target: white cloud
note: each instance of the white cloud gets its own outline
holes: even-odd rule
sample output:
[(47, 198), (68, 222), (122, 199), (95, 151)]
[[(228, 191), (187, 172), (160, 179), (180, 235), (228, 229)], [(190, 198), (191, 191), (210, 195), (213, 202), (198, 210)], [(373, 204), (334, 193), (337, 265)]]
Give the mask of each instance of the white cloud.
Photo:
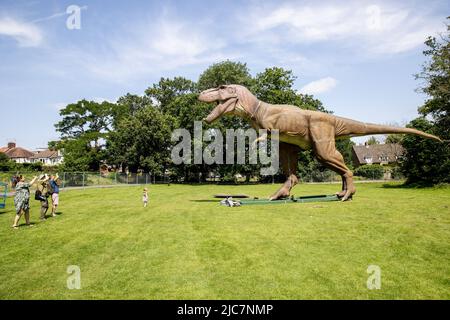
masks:
[(332, 77), (326, 77), (321, 79), (320, 79), (309, 83), (300, 89), (299, 91), (304, 94), (318, 94), (323, 93), (330, 90), (336, 86), (337, 84), (337, 80)]
[(83, 43), (64, 43), (51, 50), (56, 62), (68, 68), (48, 68), (51, 73), (60, 72), (63, 78), (65, 71), (71, 68), (82, 70), (85, 75), (107, 81), (127, 83), (145, 78), (170, 74), (174, 70), (191, 70), (203, 68), (209, 64), (229, 59), (237, 59), (250, 64), (253, 71), (274, 65), (294, 70), (296, 74), (311, 76), (328, 72), (335, 61), (344, 64), (354, 59), (370, 55), (393, 54), (407, 51), (415, 48), (442, 27), (442, 21), (428, 13), (412, 8), (405, 9), (396, 4), (386, 3), (371, 5), (358, 2), (350, 2), (345, 5), (333, 2), (308, 3), (304, 5), (290, 2), (269, 4), (254, 1), (230, 11), (226, 19), (222, 19), (219, 12), (206, 16), (193, 17), (163, 8), (158, 17), (134, 21), (126, 25), (118, 25), (113, 31), (101, 29), (97, 32), (99, 39)]
[(202, 39), (201, 34), (188, 32), (188, 27), (180, 22), (176, 23), (164, 20), (157, 25), (155, 32), (156, 36), (149, 44), (151, 48), (160, 55), (169, 56), (181, 56), (179, 55), (194, 57), (202, 53), (208, 49), (206, 39)]
[(152, 21), (139, 25), (134, 25), (132, 30), (123, 30), (122, 37), (109, 38), (104, 52), (97, 51), (88, 53), (77, 51), (73, 58), (94, 74), (100, 77), (119, 82), (126, 81), (131, 78), (153, 74), (186, 66), (223, 60), (230, 57), (222, 54), (220, 50), (225, 46), (225, 42), (218, 37), (211, 41), (206, 29), (200, 22), (195, 26), (175, 17), (164, 14), (158, 21)]
[(336, 6), (319, 6), (315, 7), (287, 4), (279, 7), (266, 15), (264, 19), (260, 19), (256, 20), (254, 32), (260, 32), (273, 29), (282, 26), (287, 27), (289, 34), (288, 36), (294, 39), (313, 40), (325, 40), (334, 35), (338, 36), (352, 31), (353, 20), (345, 21), (341, 20), (348, 14), (348, 9)]
[(285, 3), (275, 6), (255, 5), (247, 11), (245, 16), (241, 16), (242, 30), (241, 38), (248, 41), (263, 42), (270, 45), (287, 44), (305, 44), (317, 42), (333, 42), (344, 47), (352, 46), (374, 54), (396, 53), (408, 51), (422, 45), (428, 35), (432, 35), (443, 29), (442, 21), (433, 16), (424, 10), (414, 12), (401, 6), (386, 2), (375, 5), (368, 5), (363, 2), (346, 2), (345, 6), (339, 3), (331, 2), (319, 2), (312, 4)]
[(20, 46), (25, 47), (32, 47), (39, 46), (42, 42), (43, 38), (41, 30), (33, 24), (19, 21), (8, 17), (4, 18), (0, 18), (0, 36), (5, 36), (14, 38)]

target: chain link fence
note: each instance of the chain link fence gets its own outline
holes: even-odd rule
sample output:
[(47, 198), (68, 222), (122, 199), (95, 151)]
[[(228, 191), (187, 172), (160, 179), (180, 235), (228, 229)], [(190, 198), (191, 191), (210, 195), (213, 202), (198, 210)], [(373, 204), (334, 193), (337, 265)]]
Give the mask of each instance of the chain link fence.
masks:
[[(61, 188), (78, 187), (108, 186), (117, 185), (134, 185), (157, 184), (166, 184), (172, 182), (168, 175), (155, 175), (151, 173), (125, 173), (113, 172), (109, 173), (87, 172), (63, 172), (59, 174), (61, 182)], [(341, 177), (331, 170), (316, 171), (306, 174), (299, 174), (299, 180), (304, 183), (328, 183), (341, 182)], [(388, 169), (383, 176), (378, 176), (354, 176), (355, 181), (379, 181), (400, 180), (403, 178), (397, 174), (393, 175)], [(11, 178), (15, 175), (20, 174), (24, 174), (28, 182), (33, 176), (42, 174), (42, 172), (0, 172), (0, 181), (7, 183), (11, 187)], [(210, 179), (209, 183), (220, 183), (220, 179)], [(273, 179), (266, 179), (267, 183)], [(244, 182), (237, 179), (236, 182)]]
[[(169, 179), (167, 175), (165, 176), (156, 175), (149, 173), (120, 173), (116, 172), (104, 174), (95, 172), (63, 172), (59, 174), (60, 184), (60, 188), (78, 187), (105, 186), (118, 185), (136, 185), (169, 183)], [(0, 181), (7, 183), (11, 188), (12, 177), (19, 174), (23, 174), (29, 182), (34, 176), (38, 176), (44, 172), (0, 172)]]
[(81, 187), (101, 185), (104, 186), (122, 184), (128, 184), (133, 185), (163, 183), (167, 183), (168, 181), (167, 177), (162, 177), (153, 175), (150, 173), (111, 173), (105, 174), (85, 172), (65, 172), (59, 175), (62, 182), (61, 186), (62, 188), (69, 187)]

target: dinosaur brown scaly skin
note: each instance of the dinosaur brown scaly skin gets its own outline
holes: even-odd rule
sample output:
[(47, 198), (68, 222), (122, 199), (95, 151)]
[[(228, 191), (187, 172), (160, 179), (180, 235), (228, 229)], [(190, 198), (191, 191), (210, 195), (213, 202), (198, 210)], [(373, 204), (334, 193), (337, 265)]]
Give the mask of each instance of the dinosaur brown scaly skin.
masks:
[(342, 178), (342, 190), (336, 194), (344, 201), (350, 199), (356, 191), (353, 182), (353, 174), (345, 164), (343, 157), (336, 148), (334, 140), (349, 137), (374, 134), (403, 133), (414, 134), (441, 141), (439, 137), (414, 129), (379, 125), (361, 122), (321, 112), (301, 109), (295, 106), (287, 105), (274, 105), (260, 101), (244, 86), (236, 85), (224, 85), (219, 87), (206, 90), (199, 95), (199, 100), (205, 102), (218, 102), (218, 104), (204, 120), (210, 123), (225, 115), (234, 114), (247, 119), (255, 129), (279, 129), (281, 167), (286, 176), (286, 181), (280, 189), (269, 198), (273, 200), (288, 197), (291, 190), (297, 183), (296, 171), (299, 151), (312, 149), (318, 160), (327, 167), (338, 173)]

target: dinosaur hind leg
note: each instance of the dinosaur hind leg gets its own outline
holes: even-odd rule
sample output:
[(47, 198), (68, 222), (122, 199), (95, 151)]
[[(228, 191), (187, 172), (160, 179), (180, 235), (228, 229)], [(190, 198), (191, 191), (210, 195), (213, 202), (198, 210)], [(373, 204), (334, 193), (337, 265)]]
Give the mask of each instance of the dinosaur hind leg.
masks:
[(331, 169), (341, 175), (343, 182), (342, 187), (344, 189), (336, 194), (342, 199), (340, 200), (345, 201), (352, 197), (356, 190), (353, 183), (353, 174), (350, 170), (345, 164), (343, 157), (340, 152), (336, 149), (335, 144), (334, 138), (330, 138), (332, 139), (326, 140), (316, 141), (314, 145), (314, 150), (317, 157), (319, 161), (327, 167)]
[(279, 150), (279, 157), (281, 165), (281, 169), (286, 176), (286, 180), (284, 184), (268, 199), (275, 200), (283, 198), (289, 197), (291, 189), (298, 183), (298, 179), (296, 173), (297, 168), (299, 147), (295, 145), (288, 144), (280, 141)]
[(342, 156), (337, 149), (332, 153), (328, 154), (324, 157), (318, 155), (319, 160), (326, 166), (341, 175), (343, 182), (343, 190), (336, 194), (342, 199), (340, 200), (345, 201), (352, 197), (356, 190), (353, 183), (353, 174), (348, 168), (345, 164)]
[(342, 182), (342, 186), (341, 191), (334, 193), (340, 198), (344, 197), (347, 189), (345, 176), (341, 175)]
[(290, 193), (290, 191), (298, 182), (298, 178), (294, 175), (290, 175), (286, 178), (288, 179), (285, 182), (274, 194), (269, 197), (269, 200), (276, 200), (285, 198), (289, 197)]

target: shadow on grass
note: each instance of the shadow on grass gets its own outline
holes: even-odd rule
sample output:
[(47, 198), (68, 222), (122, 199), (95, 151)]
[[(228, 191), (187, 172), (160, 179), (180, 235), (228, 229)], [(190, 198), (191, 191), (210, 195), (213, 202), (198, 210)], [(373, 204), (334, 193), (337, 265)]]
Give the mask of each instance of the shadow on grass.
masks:
[[(46, 218), (52, 218), (55, 216), (52, 216), (51, 212), (49, 212), (46, 214)], [(62, 212), (55, 212), (55, 215), (58, 216), (62, 215), (64, 213)]]
[(0, 210), (0, 215), (8, 214), (13, 213), (15, 214), (15, 209), (13, 209), (9, 207), (1, 209)]
[[(17, 227), (19, 229), (24, 229), (36, 226), (36, 223), (34, 222), (30, 222), (30, 224), (28, 225), (24, 222), (20, 223), (19, 223)], [(12, 226), (11, 229), (14, 229)]]

